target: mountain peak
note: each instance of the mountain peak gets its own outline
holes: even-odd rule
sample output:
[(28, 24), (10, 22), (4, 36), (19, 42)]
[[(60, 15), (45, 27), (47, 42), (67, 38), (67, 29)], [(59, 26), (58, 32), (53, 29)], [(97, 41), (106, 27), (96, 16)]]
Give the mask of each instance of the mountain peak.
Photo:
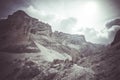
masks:
[(15, 12), (14, 11), (13, 15), (27, 15), (28, 16), (23, 10), (19, 10)]
[(22, 10), (19, 10), (13, 13), (13, 14), (8, 16), (8, 18), (15, 17), (30, 17), (27, 13)]

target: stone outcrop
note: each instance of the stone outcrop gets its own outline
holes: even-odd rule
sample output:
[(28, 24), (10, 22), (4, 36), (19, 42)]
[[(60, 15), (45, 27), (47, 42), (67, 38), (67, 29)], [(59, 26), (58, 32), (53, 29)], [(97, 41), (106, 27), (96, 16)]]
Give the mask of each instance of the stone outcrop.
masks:
[[(113, 41), (111, 44), (111, 46), (112, 46), (117, 49), (120, 49), (120, 29), (118, 28), (119, 29), (116, 33)], [(115, 19), (111, 21), (106, 24), (106, 27), (109, 28), (114, 27), (112, 26), (116, 25), (120, 26), (120, 19)]]
[(0, 43), (1, 47), (0, 45), (0, 50), (11, 51), (21, 51), (26, 49), (28, 47), (26, 46), (31, 46), (31, 43), (33, 47), (34, 45), (32, 41), (32, 37), (33, 38), (31, 34), (43, 34), (49, 36), (51, 35), (52, 31), (50, 26), (49, 25), (39, 21), (36, 19), (29, 16), (23, 11), (20, 10), (16, 12), (11, 15), (9, 15), (7, 19), (1, 20), (0, 21)]
[(30, 25), (29, 27), (30, 23), (29, 20), (29, 16), (25, 13), (22, 11), (17, 11), (19, 12), (15, 12), (13, 15), (9, 15), (7, 19), (3, 20), (0, 21), (0, 46), (1, 44), (0, 48), (2, 49), (6, 49), (10, 48), (8, 49), (17, 48), (22, 46), (24, 47), (30, 44), (30, 40), (29, 42), (30, 36), (29, 38), (30, 32)]
[(84, 35), (79, 35), (75, 34), (77, 35), (73, 35), (61, 32), (55, 31), (53, 34), (53, 38), (56, 39), (57, 42), (63, 44), (67, 44), (65, 45), (70, 44), (81, 45), (81, 44), (86, 42)]
[(120, 30), (118, 30), (112, 43), (111, 42), (112, 47), (113, 45), (117, 45), (117, 48), (120, 49), (120, 45), (117, 44), (120, 44)]
[[(34, 40), (35, 41), (44, 46), (48, 48), (50, 48), (57, 51), (61, 53), (66, 53), (73, 54), (71, 53), (79, 54), (79, 51), (82, 49), (83, 52), (88, 51), (86, 52), (90, 52), (87, 50), (88, 47), (94, 47), (89, 50), (91, 51), (95, 51), (92, 49), (97, 47), (92, 44), (93, 43), (88, 43), (83, 35), (74, 35), (61, 32), (55, 31), (56, 32), (52, 32), (51, 26), (49, 24), (42, 22), (37, 19), (33, 18), (28, 15), (23, 11), (19, 10), (20, 11), (17, 11), (11, 15), (9, 15), (7, 19), (0, 20), (0, 50), (4, 50), (9, 52), (10, 51), (26, 51), (24, 50), (31, 51), (27, 48), (33, 49), (37, 49), (36, 45), (34, 44)], [(84, 46), (84, 48), (86, 47), (86, 50), (79, 47)]]

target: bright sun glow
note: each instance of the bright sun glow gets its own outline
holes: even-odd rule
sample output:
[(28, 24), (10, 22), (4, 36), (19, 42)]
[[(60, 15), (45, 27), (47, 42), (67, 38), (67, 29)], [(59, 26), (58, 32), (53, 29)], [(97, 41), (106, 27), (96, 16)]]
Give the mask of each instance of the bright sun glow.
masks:
[(87, 2), (80, 6), (78, 12), (77, 10), (78, 14), (77, 12), (76, 17), (77, 17), (79, 22), (78, 22), (76, 30), (77, 29), (81, 27), (79, 26), (84, 27), (89, 27), (89, 28), (94, 26), (94, 25), (99, 19), (101, 17), (100, 14), (99, 4), (96, 2), (94, 2), (90, 1), (92, 2)]
[[(80, 20), (84, 20), (88, 19), (90, 23), (91, 22), (95, 22), (94, 21), (96, 18), (98, 14), (98, 4), (95, 2), (89, 2), (85, 3), (81, 8), (83, 9), (79, 12), (83, 14), (81, 14), (82, 19)], [(86, 24), (86, 21), (85, 22)]]
[(83, 10), (82, 9), (83, 15), (86, 15), (86, 17), (91, 18), (93, 18), (94, 15), (94, 18), (98, 11), (98, 4), (94, 2), (89, 2), (85, 4), (85, 6), (84, 4), (82, 8)]
[(98, 6), (98, 3), (96, 2), (86, 2), (84, 6), (87, 10), (88, 9), (96, 10)]
[[(98, 41), (99, 42), (97, 38), (102, 37), (106, 39), (106, 36), (108, 36), (107, 31), (102, 32), (100, 32), (104, 30), (104, 22), (109, 15), (111, 15), (112, 14), (107, 14), (106, 16), (106, 10), (109, 8), (105, 5), (101, 4), (101, 2), (97, 0), (79, 0), (67, 2), (67, 3), (62, 0), (61, 1), (60, 3), (57, 2), (52, 0), (53, 2), (54, 3), (49, 2), (44, 5), (38, 5), (41, 3), (36, 3), (35, 2), (36, 6), (31, 5), (31, 6), (24, 10), (27, 11), (30, 15), (30, 16), (34, 17), (40, 20), (41, 21), (48, 23), (52, 26), (52, 30), (55, 31), (55, 30), (60, 31), (67, 33), (74, 34), (82, 34), (86, 36), (86, 40), (96, 42)], [(94, 35), (96, 36), (91, 36)], [(47, 4), (47, 8), (46, 6)], [(59, 6), (60, 5), (62, 6)]]

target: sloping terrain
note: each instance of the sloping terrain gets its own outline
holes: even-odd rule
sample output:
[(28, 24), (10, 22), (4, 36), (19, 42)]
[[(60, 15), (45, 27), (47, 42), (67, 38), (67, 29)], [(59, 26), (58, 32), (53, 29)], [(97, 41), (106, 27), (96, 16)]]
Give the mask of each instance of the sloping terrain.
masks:
[[(0, 66), (0, 71), (1, 71), (0, 75), (0, 79), (3, 80), (119, 80), (120, 76), (119, 77), (120, 71), (120, 64), (119, 66), (120, 58), (120, 53), (119, 49), (114, 49), (114, 46), (106, 46), (98, 44), (94, 44), (86, 41), (84, 35), (66, 34), (68, 33), (58, 32), (59, 31), (52, 32), (51, 26), (48, 24), (40, 21), (27, 15), (24, 11), (19, 10), (11, 15), (9, 15), (7, 19), (1, 20), (0, 21)], [(119, 41), (115, 44), (119, 45)], [(120, 36), (118, 34), (118, 33), (116, 35)]]

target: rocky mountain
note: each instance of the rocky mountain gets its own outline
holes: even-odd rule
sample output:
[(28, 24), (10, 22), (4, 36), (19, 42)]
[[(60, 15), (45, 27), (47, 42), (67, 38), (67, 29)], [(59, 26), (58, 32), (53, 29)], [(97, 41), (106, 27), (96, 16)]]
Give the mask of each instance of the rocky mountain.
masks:
[(30, 33), (31, 27), (30, 28), (31, 22), (30, 23), (31, 19), (29, 19), (29, 17), (25, 12), (19, 11), (17, 13), (16, 11), (13, 15), (9, 15), (7, 19), (4, 19), (0, 20), (0, 46), (1, 44), (0, 49), (3, 50), (9, 50), (7, 51), (14, 50), (20, 50), (21, 48), (25, 49), (23, 48), (30, 44), (30, 35), (29, 37)]
[(23, 11), (19, 10), (11, 15), (9, 15), (7, 19), (1, 20), (0, 21), (0, 28), (1, 32), (0, 37), (0, 49), (1, 51), (22, 52), (27, 52), (38, 51), (42, 50), (39, 48), (38, 50), (38, 46), (35, 44), (38, 44), (48, 49), (52, 49), (52, 50), (57, 52), (60, 53), (64, 53), (70, 55), (76, 59), (77, 59), (79, 55), (83, 56), (80, 53), (82, 52), (87, 53), (83, 55), (89, 55), (89, 52), (93, 53), (97, 50), (95, 49), (100, 49), (101, 45), (93, 44), (86, 41), (84, 36), (82, 35), (74, 35), (61, 32), (55, 31), (56, 32), (52, 32), (51, 26), (49, 24), (45, 23), (42, 22), (36, 19), (31, 17), (28, 15)]
[(110, 44), (114, 47), (116, 48), (114, 49), (120, 49), (120, 30), (118, 30), (112, 43)]
[[(112, 48), (112, 46), (108, 47), (103, 45), (98, 44), (94, 44), (86, 41), (84, 35), (71, 34), (60, 32), (57, 31), (53, 32), (50, 25), (46, 23), (42, 22), (37, 19), (31, 17), (23, 11), (19, 10), (11, 15), (9, 15), (7, 19), (1, 19), (0, 22), (0, 73), (0, 80), (119, 80), (120, 76), (119, 77), (120, 71), (120, 64), (119, 66), (120, 58), (120, 53), (119, 49), (116, 50)], [(118, 34), (117, 32), (116, 35)]]
[[(119, 49), (120, 49), (120, 28), (116, 33), (115, 37), (112, 43), (111, 44), (114, 48)], [(105, 25), (109, 28), (115, 25), (116, 25), (120, 26), (120, 19), (115, 19), (113, 20), (106, 24), (108, 25)]]
[[(31, 39), (32, 39), (31, 37), (31, 33), (36, 34), (50, 35), (52, 31), (51, 32), (51, 27), (47, 24), (40, 22), (36, 19), (31, 17), (28, 15), (23, 11), (20, 10), (16, 12), (11, 15), (9, 15), (7, 19), (4, 19), (0, 20), (0, 46), (1, 44), (0, 48), (1, 50), (16, 51), (22, 51), (27, 50), (25, 49), (29, 46), (34, 46), (34, 45)], [(40, 32), (37, 32), (38, 31)]]

